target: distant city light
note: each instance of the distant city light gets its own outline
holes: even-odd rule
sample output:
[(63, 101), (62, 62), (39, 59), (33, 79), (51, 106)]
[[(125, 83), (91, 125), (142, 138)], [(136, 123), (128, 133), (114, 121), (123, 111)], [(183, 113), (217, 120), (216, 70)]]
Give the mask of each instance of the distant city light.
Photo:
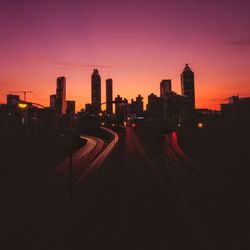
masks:
[(113, 122), (112, 127), (115, 127), (115, 124)]
[(104, 126), (105, 124), (105, 122), (102, 122), (101, 125)]
[(134, 123), (130, 126), (135, 127), (136, 125)]
[(181, 127), (181, 124), (180, 123), (176, 126)]

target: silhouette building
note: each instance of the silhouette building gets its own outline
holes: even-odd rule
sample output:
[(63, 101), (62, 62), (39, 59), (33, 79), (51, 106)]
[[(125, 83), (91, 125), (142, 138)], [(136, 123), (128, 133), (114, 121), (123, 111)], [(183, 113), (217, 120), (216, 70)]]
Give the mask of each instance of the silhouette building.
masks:
[(119, 95), (118, 94), (116, 98), (115, 96), (115, 113), (117, 114), (121, 104), (122, 104), (123, 100), (121, 96)]
[(250, 117), (250, 97), (247, 97), (241, 98), (238, 96), (231, 96), (233, 97), (229, 97), (228, 102), (227, 104), (221, 104), (221, 112), (223, 116), (231, 116), (235, 115), (239, 117), (240, 116)]
[(50, 96), (50, 108), (54, 110), (56, 110), (57, 104), (57, 99), (55, 94), (51, 95)]
[(99, 113), (101, 110), (101, 78), (97, 69), (94, 69), (94, 70), (91, 77), (91, 95), (92, 105), (94, 113)]
[(182, 95), (186, 96), (188, 101), (190, 105), (190, 107), (193, 111), (195, 108), (195, 95), (194, 78), (194, 73), (191, 69), (187, 63), (184, 69), (184, 70), (181, 75), (181, 87)]
[(166, 95), (167, 94), (171, 93), (172, 89), (172, 84), (170, 79), (165, 80), (167, 79), (163, 80), (162, 80), (160, 84), (160, 96), (162, 97)]
[(11, 94), (7, 95), (7, 104), (10, 105), (18, 105), (18, 104), (20, 100), (20, 96), (18, 95), (14, 95)]
[(66, 103), (66, 78), (64, 77), (58, 77), (57, 80), (56, 98), (56, 105), (58, 113), (61, 115), (66, 113), (67, 104)]
[(137, 114), (143, 114), (143, 107), (144, 109), (143, 104), (143, 97), (140, 95), (139, 94), (136, 98), (136, 104), (137, 110)]
[(136, 98), (135, 102), (133, 98), (131, 101), (130, 108), (130, 114), (133, 115), (142, 115), (143, 113), (143, 108), (144, 110), (143, 103), (143, 97), (140, 95), (139, 94)]
[(67, 115), (75, 115), (75, 101), (69, 101), (68, 99), (67, 103), (67, 107), (66, 111)]
[(107, 79), (106, 82), (106, 108), (107, 114), (112, 114), (113, 112), (113, 106), (112, 102), (113, 98), (113, 80), (111, 79)]
[(163, 102), (161, 97), (159, 97), (152, 93), (148, 97), (148, 102), (146, 111), (147, 111), (148, 118), (151, 120), (162, 120), (163, 118)]
[(115, 99), (115, 113), (116, 121), (121, 124), (127, 120), (129, 109), (128, 101), (125, 97), (124, 100), (119, 94)]
[(187, 112), (187, 106), (188, 108), (187, 101), (187, 97), (185, 96), (179, 95), (174, 92), (170, 92), (172, 93), (168, 93), (162, 100), (163, 100), (163, 117), (165, 121), (167, 121), (170, 125), (175, 126), (177, 123), (182, 121), (185, 116)]

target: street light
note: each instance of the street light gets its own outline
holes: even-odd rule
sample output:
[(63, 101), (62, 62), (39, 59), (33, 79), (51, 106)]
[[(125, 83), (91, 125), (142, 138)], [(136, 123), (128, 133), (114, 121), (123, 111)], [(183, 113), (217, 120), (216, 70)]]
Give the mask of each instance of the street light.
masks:
[(23, 109), (27, 108), (28, 104), (27, 106), (27, 103), (19, 103), (18, 106), (19, 108)]
[(197, 124), (197, 127), (200, 129), (204, 128), (204, 123), (200, 122)]

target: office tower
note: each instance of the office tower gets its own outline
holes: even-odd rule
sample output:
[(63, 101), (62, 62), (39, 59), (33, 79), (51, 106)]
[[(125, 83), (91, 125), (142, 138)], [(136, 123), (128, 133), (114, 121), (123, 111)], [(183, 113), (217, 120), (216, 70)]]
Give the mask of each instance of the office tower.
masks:
[(136, 108), (137, 106), (136, 110), (137, 108), (136, 113), (139, 114), (143, 114), (144, 105), (143, 104), (143, 97), (140, 95), (139, 94), (136, 98)]
[(194, 73), (191, 69), (187, 63), (184, 69), (184, 70), (181, 75), (181, 87), (182, 95), (185, 95), (187, 98), (190, 105), (190, 107), (193, 111), (195, 108), (195, 95), (194, 78)]
[(67, 107), (66, 100), (66, 78), (64, 77), (59, 77), (58, 76), (57, 81), (56, 98), (57, 110), (60, 115), (65, 114), (66, 112), (66, 105)]
[(177, 125), (177, 123), (183, 119), (187, 112), (187, 97), (182, 95), (179, 95), (174, 92), (170, 92), (172, 93), (166, 95), (163, 99), (163, 118), (169, 122), (173, 125)]
[(69, 115), (75, 115), (75, 101), (69, 101), (68, 99), (67, 104), (66, 114)]
[(112, 114), (113, 112), (113, 106), (112, 102), (113, 98), (113, 80), (111, 79), (107, 79), (106, 82), (106, 108), (107, 114)]
[(9, 94), (7, 96), (7, 104), (10, 105), (18, 105), (18, 104), (20, 100), (20, 96), (19, 95), (15, 95)]
[(119, 111), (121, 105), (123, 101), (122, 97), (119, 96), (121, 95), (117, 95), (117, 97), (115, 99), (115, 113), (117, 114)]
[(131, 98), (130, 110), (130, 114), (133, 115), (139, 115), (143, 114), (143, 97), (140, 95), (139, 94), (136, 98), (136, 100), (132, 99)]
[(129, 108), (128, 107), (128, 101), (125, 97), (124, 99), (118, 95), (115, 99), (115, 113), (116, 121), (121, 124), (122, 124), (127, 120)]
[(152, 94), (149, 95), (148, 98), (147, 110), (148, 118), (152, 120), (159, 120), (163, 119), (163, 99), (159, 97), (152, 93)]
[(160, 97), (157, 97), (154, 93), (150, 93), (152, 94), (148, 95), (148, 98), (147, 111), (149, 111), (153, 110), (155, 105), (157, 102), (159, 98)]
[(165, 79), (161, 81), (160, 86), (160, 96), (163, 97), (168, 94), (171, 93), (172, 90), (171, 81), (170, 79)]
[(101, 110), (101, 78), (97, 69), (94, 69), (94, 70), (91, 77), (91, 88), (92, 104), (92, 108), (93, 106), (94, 113), (99, 113)]
[(51, 95), (50, 96), (50, 108), (54, 110), (56, 110), (57, 106), (57, 99), (55, 94)]

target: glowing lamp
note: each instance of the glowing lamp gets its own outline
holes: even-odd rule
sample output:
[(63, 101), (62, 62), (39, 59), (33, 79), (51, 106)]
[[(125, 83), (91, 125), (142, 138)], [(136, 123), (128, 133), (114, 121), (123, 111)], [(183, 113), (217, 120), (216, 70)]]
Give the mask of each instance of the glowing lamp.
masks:
[(204, 128), (204, 123), (200, 122), (197, 124), (197, 127), (200, 129)]
[(25, 103), (19, 103), (18, 106), (19, 108), (23, 109), (27, 108), (27, 104)]

